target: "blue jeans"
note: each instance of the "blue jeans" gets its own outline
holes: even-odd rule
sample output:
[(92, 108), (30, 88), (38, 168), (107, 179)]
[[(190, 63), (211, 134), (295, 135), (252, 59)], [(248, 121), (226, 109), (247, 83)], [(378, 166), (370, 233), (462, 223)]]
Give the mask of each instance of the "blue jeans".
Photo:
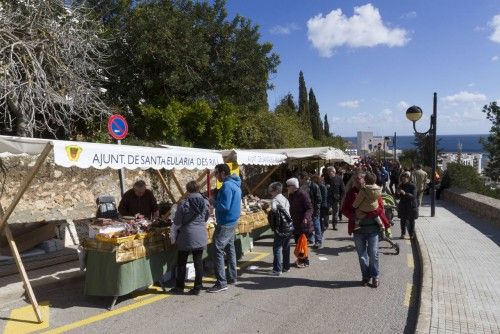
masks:
[(314, 233), (309, 233), (308, 238), (309, 243), (320, 244), (322, 244), (322, 232), (320, 216), (316, 216), (318, 217), (313, 218), (313, 223)]
[(273, 253), (274, 257), (273, 262), (273, 270), (279, 272), (286, 271), (290, 269), (290, 242), (291, 236), (280, 236), (276, 234), (274, 236), (273, 249)]
[(368, 280), (369, 278), (373, 278), (378, 279), (379, 275), (379, 266), (378, 249), (378, 245), (379, 241), (378, 232), (366, 234), (360, 233), (354, 233), (354, 239), (355, 245), (358, 256), (363, 279)]
[[(214, 255), (214, 269), (217, 282), (220, 286), (227, 286), (227, 280), (236, 281), (237, 277), (236, 260), (236, 254), (234, 242), (236, 225), (229, 226), (221, 225), (216, 225), (213, 238), (215, 254)], [(224, 253), (227, 253), (228, 271), (228, 277), (226, 278), (224, 258)]]

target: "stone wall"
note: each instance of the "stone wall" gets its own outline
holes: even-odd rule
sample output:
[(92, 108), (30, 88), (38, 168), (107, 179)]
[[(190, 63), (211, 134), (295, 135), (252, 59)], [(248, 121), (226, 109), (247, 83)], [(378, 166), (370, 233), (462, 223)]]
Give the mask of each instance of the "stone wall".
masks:
[[(52, 158), (49, 158), (33, 181), (30, 187), (21, 200), (10, 219), (10, 223), (49, 220), (74, 220), (83, 219), (95, 216), (96, 205), (95, 200), (98, 195), (113, 195), (118, 203), (120, 198), (118, 171), (109, 169), (100, 170), (92, 168), (82, 169), (76, 167), (64, 168), (54, 164)], [(23, 155), (0, 157), (0, 202), (4, 209), (8, 207), (30, 169), (36, 161), (36, 157)], [(130, 188), (136, 180), (143, 179), (153, 191), (159, 202), (169, 200), (154, 171), (144, 170), (125, 170), (126, 189)], [(182, 188), (190, 180), (197, 179), (200, 171), (176, 171), (175, 174)], [(165, 174), (165, 178), (170, 189), (176, 198), (181, 197), (171, 175)]]
[(500, 225), (500, 200), (464, 190), (456, 188), (445, 189), (443, 193), (445, 200), (454, 203), (478, 216), (482, 217), (496, 224)]

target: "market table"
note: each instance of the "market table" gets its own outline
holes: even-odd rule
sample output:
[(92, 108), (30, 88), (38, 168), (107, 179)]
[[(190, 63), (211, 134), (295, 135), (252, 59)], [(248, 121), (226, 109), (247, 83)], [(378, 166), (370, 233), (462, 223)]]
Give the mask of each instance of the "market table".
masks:
[(176, 263), (177, 255), (177, 251), (165, 251), (149, 255), (145, 257), (122, 263), (117, 263), (115, 253), (92, 251), (94, 250), (88, 250), (86, 259), (85, 294), (95, 296), (107, 296), (114, 297), (110, 310), (114, 305), (118, 297), (126, 295), (136, 290), (150, 285), (158, 281), (163, 289), (162, 278), (165, 272), (170, 271)]

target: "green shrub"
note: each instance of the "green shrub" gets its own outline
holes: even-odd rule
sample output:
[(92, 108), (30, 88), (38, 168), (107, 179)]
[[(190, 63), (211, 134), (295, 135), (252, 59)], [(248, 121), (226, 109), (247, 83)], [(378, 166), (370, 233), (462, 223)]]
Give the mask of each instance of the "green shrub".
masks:
[(480, 176), (477, 172), (474, 167), (470, 166), (463, 165), (458, 163), (448, 163), (447, 166), (447, 172), (450, 178), (452, 186), (498, 199), (500, 199), (500, 189), (492, 189), (486, 186)]

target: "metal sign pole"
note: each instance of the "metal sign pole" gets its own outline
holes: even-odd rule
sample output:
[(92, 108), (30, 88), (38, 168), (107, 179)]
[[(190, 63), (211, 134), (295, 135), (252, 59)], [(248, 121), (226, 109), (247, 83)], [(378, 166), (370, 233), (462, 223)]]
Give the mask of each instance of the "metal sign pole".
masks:
[[(124, 168), (121, 168), (118, 172), (119, 179), (120, 185), (121, 196), (123, 196), (125, 192), (125, 183), (124, 185), (125, 175)], [(117, 140), (117, 144), (120, 145), (121, 145), (121, 140)]]

